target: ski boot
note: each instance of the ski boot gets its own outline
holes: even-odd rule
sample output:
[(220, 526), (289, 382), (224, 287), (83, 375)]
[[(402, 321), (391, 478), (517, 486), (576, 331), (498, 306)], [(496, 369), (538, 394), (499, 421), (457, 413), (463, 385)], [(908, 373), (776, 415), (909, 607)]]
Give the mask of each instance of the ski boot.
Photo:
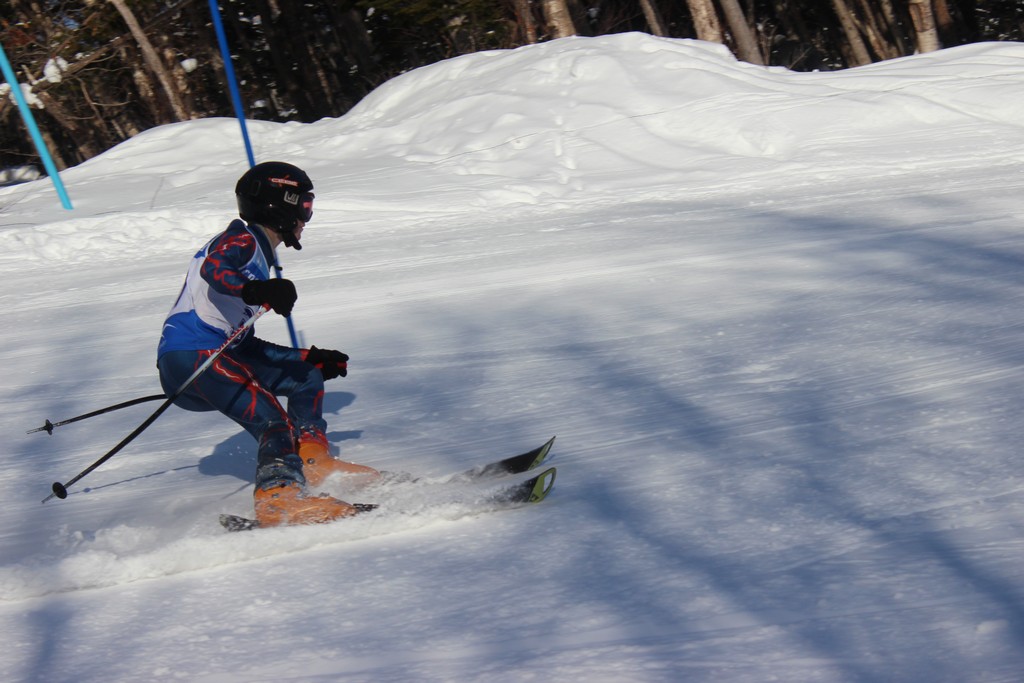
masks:
[(337, 459), (330, 455), (326, 440), (311, 434), (305, 434), (300, 438), (298, 454), (302, 461), (303, 473), (309, 486), (315, 489), (321, 485), (330, 477), (335, 474), (349, 475), (357, 475), (357, 483), (368, 485), (379, 480), (382, 475), (379, 471), (371, 467), (348, 462)]
[(269, 527), (283, 525), (324, 523), (355, 514), (359, 511), (355, 506), (329, 496), (313, 496), (308, 493), (300, 459), (294, 452), (270, 459), (257, 468), (254, 496), (255, 516), (259, 527)]
[(311, 524), (324, 523), (356, 514), (360, 511), (357, 507), (327, 495), (312, 496), (306, 493), (305, 488), (297, 482), (287, 482), (273, 485), (269, 488), (257, 487), (254, 493), (254, 501), (255, 517), (260, 527), (272, 527), (282, 525)]

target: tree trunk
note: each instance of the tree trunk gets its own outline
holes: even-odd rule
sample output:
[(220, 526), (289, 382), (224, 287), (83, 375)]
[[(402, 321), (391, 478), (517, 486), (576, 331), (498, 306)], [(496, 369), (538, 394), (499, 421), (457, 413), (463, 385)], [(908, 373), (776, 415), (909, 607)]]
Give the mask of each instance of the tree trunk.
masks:
[(569, 10), (573, 23), (576, 35), (589, 36), (594, 35), (590, 22), (589, 8), (584, 7), (584, 0), (565, 0), (565, 3)]
[(662, 16), (655, 3), (651, 0), (639, 0), (648, 25), (652, 34), (661, 37), (667, 37), (669, 34)]
[(765, 62), (758, 47), (756, 37), (739, 4), (738, 0), (719, 0), (736, 45), (737, 56), (743, 61), (764, 66)]
[(355, 64), (363, 81), (368, 83), (372, 82), (376, 69), (374, 62), (374, 46), (359, 12), (355, 8), (342, 9), (336, 20), (341, 36), (341, 43), (349, 62)]
[(962, 44), (965, 38), (961, 31), (963, 25), (963, 21), (958, 21), (953, 9), (951, 9), (948, 0), (933, 0), (934, 14), (939, 37), (941, 44), (946, 46)]
[(525, 44), (535, 44), (537, 41), (537, 30), (529, 0), (514, 0), (515, 11), (517, 18), (517, 22), (522, 32)]
[(723, 29), (712, 0), (687, 0), (694, 26), (697, 38), (701, 40), (723, 44), (725, 41)]
[(858, 25), (876, 56), (881, 59), (892, 59), (903, 54), (895, 46), (894, 42), (888, 38), (889, 33), (887, 19), (882, 10), (874, 8), (870, 0), (857, 0), (863, 19)]
[(155, 49), (146, 36), (134, 14), (127, 6), (124, 0), (107, 0), (121, 15), (139, 46), (147, 65), (159, 81), (169, 102), (177, 121), (187, 121), (190, 117), (174, 86), (173, 80), (160, 59)]
[(868, 64), (872, 62), (869, 52), (861, 37), (852, 12), (844, 0), (832, 0), (832, 4), (841, 24), (851, 55), (851, 66), (856, 66)]
[[(49, 118), (65, 130), (70, 138), (76, 141), (77, 148), (82, 159), (87, 159), (103, 151), (98, 149), (93, 145), (88, 132), (82, 130), (74, 116), (70, 115), (60, 103), (48, 93), (44, 92), (37, 94)], [(47, 135), (47, 145), (54, 157), (59, 171), (67, 167), (66, 160), (58, 154), (59, 147), (51, 137)]]
[[(302, 54), (300, 44), (298, 53), (292, 49), (292, 32), (281, 26), (289, 17), (283, 19), (270, 0), (253, 3), (262, 19), (262, 28), (267, 41), (274, 48), (267, 52), (276, 82), (276, 88), (272, 85), (269, 89), (272, 93), (275, 89), (279, 97), (285, 97), (284, 106), (296, 110), (299, 120), (308, 122), (315, 120), (313, 103), (309, 100), (309, 93), (301, 84), (301, 79), (305, 78), (307, 67), (294, 72), (292, 66), (300, 62), (295, 56)], [(276, 108), (281, 110), (281, 104), (277, 104)]]
[(345, 112), (360, 100), (376, 82), (378, 69), (374, 61), (374, 46), (358, 11), (352, 7), (345, 8), (336, 3), (330, 3), (327, 9), (329, 18), (336, 30), (335, 42), (326, 44), (325, 48), (331, 55), (329, 66), (331, 70), (331, 82), (338, 84), (334, 86), (333, 98), (337, 116)]
[(545, 18), (553, 38), (562, 38), (577, 35), (577, 31), (575, 26), (568, 6), (566, 0), (543, 0), (543, 9)]
[(883, 14), (886, 24), (887, 30), (899, 55), (905, 55), (909, 52), (898, 22), (896, 17), (896, 13), (891, 0), (881, 0), (882, 16)]
[(909, 9), (916, 36), (917, 49), (920, 53), (935, 51), (941, 48), (934, 14), (932, 8), (931, 0), (909, 0)]

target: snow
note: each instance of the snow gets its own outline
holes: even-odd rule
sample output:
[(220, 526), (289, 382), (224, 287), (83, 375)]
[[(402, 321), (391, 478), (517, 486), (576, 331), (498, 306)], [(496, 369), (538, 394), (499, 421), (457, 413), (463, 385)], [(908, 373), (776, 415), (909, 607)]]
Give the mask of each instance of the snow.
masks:
[[(31, 85), (26, 83), (21, 83), (19, 87), (27, 104), (30, 106), (38, 108), (44, 108), (42, 102), (34, 92)], [(10, 100), (12, 104), (17, 105), (17, 98), (9, 83), (0, 84), (0, 97), (6, 96)]]
[[(251, 512), (252, 440), (220, 415), (170, 410), (126, 449), (76, 485), (67, 499), (40, 504), (53, 481), (67, 481), (112, 447), (156, 408), (155, 402), (32, 435), (26, 430), (159, 390), (154, 367), (156, 340), (192, 253), (234, 215), (233, 184), (247, 166), (236, 121), (211, 118), (155, 128), (61, 175), (76, 209), (62, 210), (48, 179), (0, 189), (0, 264), (8, 274), (1, 337), (3, 429), (11, 444), (0, 488), (0, 668), (11, 681), (736, 681), (1019, 682), (1024, 662), (1024, 467), (1020, 459), (1024, 281), (1024, 44), (981, 43), (834, 73), (796, 73), (737, 62), (719, 45), (630, 34), (574, 39), (462, 57), (416, 70), (383, 85), (346, 116), (305, 125), (249, 122), (257, 159), (298, 162), (316, 183), (317, 209), (300, 251), (281, 254), (301, 294), (293, 318), (305, 341), (351, 354), (350, 376), (327, 385), (330, 436), (345, 458), (431, 477), (531, 448), (554, 434), (558, 482), (543, 505), (489, 512), (467, 488), (421, 486), (343, 493), (348, 500), (383, 503), (383, 511), (325, 526), (225, 534), (216, 515)], [(286, 325), (270, 314), (257, 325), (261, 337), (287, 344)]]
[(50, 83), (58, 83), (62, 81), (62, 74), (68, 70), (69, 66), (68, 62), (60, 57), (52, 58), (46, 62), (43, 71), (44, 80)]

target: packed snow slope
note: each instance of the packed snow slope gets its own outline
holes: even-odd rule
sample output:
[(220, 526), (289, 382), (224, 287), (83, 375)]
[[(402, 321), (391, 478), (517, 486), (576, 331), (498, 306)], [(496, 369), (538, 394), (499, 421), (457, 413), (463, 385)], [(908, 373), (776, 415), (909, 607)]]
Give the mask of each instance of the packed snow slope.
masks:
[[(194, 121), (153, 129), (61, 175), (76, 208), (64, 211), (47, 179), (0, 190), (0, 263), (4, 268), (1, 425), (8, 445), (0, 487), (0, 669), (10, 681), (406, 681), (1011, 682), (1024, 673), (1024, 323), (1024, 44), (977, 44), (834, 73), (797, 73), (739, 63), (718, 45), (631, 34), (573, 39), (449, 60), (396, 77), (342, 118), (305, 125), (249, 122), (258, 160), (288, 160), (305, 168), (316, 183), (316, 208), (301, 251), (281, 254), (301, 294), (293, 318), (305, 342), (350, 353), (350, 377), (330, 382), (326, 402), (331, 438), (345, 458), (429, 478), (533, 447), (555, 434), (556, 489), (543, 505), (490, 511), (475, 488), (426, 484), (335, 493), (381, 510), (333, 525), (225, 534), (217, 514), (251, 512), (253, 441), (222, 416), (171, 409), (129, 446), (58, 499), (41, 505), (53, 482), (70, 480), (155, 410), (155, 402), (30, 435), (29, 429), (159, 390), (154, 368), (156, 340), (191, 255), (234, 216), (233, 185), (246, 166), (238, 125), (228, 118)], [(256, 327), (261, 337), (287, 344), (284, 321), (269, 314)]]

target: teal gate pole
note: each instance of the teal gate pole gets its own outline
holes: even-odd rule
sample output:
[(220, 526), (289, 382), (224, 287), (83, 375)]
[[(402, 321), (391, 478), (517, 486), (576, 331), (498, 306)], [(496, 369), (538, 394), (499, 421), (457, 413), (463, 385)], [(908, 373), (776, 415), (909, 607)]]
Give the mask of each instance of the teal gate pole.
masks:
[(72, 210), (72, 205), (58, 172), (40, 132), (30, 108), (1, 43), (0, 46), (0, 69), (13, 93), (21, 115), (44, 165), (45, 169), (54, 185), (63, 206), (66, 210)]

